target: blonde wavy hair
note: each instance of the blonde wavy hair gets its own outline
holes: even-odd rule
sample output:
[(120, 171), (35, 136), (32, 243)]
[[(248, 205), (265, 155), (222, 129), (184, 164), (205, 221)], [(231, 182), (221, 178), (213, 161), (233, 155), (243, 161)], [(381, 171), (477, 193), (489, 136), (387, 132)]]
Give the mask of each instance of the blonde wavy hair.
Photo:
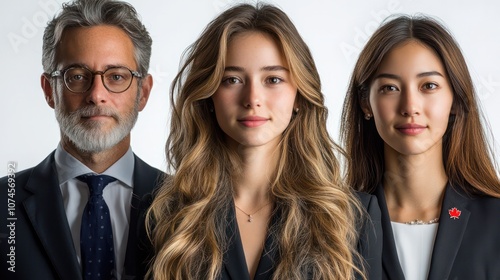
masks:
[(326, 129), (327, 114), (318, 73), (310, 51), (291, 21), (284, 12), (273, 6), (265, 4), (250, 5), (240, 4), (227, 10), (211, 22), (184, 55), (184, 62), (171, 87), (171, 99), (173, 106), (170, 134), (166, 145), (167, 161), (175, 173), (161, 188), (148, 211), (146, 221), (148, 235), (154, 248), (154, 255), (147, 276), (157, 280), (172, 279), (216, 279), (220, 274), (223, 263), (223, 255), (228, 245), (225, 232), (228, 221), (224, 218), (233, 205), (232, 180), (239, 170), (238, 155), (228, 149), (225, 140), (225, 135), (219, 126), (211, 109), (213, 105), (211, 97), (220, 85), (225, 67), (225, 60), (228, 44), (235, 35), (243, 32), (256, 31), (271, 35), (281, 48), (292, 76), (298, 88), (297, 103), (300, 110), (283, 133), (279, 148), (280, 153), (270, 190), (276, 205), (275, 210), (280, 212), (280, 219), (274, 228), (269, 229), (269, 233), (275, 236), (279, 257), (275, 264), (274, 279), (352, 279), (357, 275), (364, 276), (360, 255), (355, 251), (358, 238), (356, 228), (360, 220), (362, 210), (353, 192), (342, 181), (336, 153), (343, 153), (330, 137)]

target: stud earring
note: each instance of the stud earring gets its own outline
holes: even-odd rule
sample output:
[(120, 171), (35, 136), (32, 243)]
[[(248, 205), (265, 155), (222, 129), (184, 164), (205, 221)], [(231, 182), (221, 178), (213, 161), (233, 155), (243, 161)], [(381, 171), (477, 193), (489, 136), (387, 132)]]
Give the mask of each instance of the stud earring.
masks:
[(366, 120), (370, 120), (372, 116), (372, 115), (368, 113), (367, 114), (366, 113), (364, 117), (365, 119)]
[(298, 108), (294, 108), (294, 112), (296, 115), (299, 111), (299, 108), (297, 107)]
[(214, 112), (214, 108), (212, 107), (210, 107), (209, 110), (212, 114)]

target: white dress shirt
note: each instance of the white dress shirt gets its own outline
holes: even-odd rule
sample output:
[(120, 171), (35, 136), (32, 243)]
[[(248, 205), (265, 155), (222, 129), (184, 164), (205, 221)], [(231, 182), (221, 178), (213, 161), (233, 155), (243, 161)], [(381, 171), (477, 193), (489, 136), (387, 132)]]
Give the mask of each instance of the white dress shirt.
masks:
[(402, 223), (391, 222), (398, 258), (406, 280), (423, 280), (427, 279), (429, 271), (435, 239), (439, 223), (416, 225), (410, 225)]
[[(116, 265), (118, 280), (120, 280), (122, 275), (125, 258), (129, 228), (131, 200), (133, 193), (133, 184), (134, 156), (130, 147), (126, 154), (101, 174), (112, 176), (117, 179), (106, 186), (103, 191), (103, 197), (109, 209), (113, 235)], [(55, 160), (58, 177), (59, 182), (69, 226), (72, 234), (75, 249), (79, 263), (81, 264), (80, 243), (80, 233), (82, 214), (89, 197), (88, 185), (75, 177), (85, 174), (94, 172), (71, 155), (64, 150), (60, 144), (59, 144), (55, 152)]]

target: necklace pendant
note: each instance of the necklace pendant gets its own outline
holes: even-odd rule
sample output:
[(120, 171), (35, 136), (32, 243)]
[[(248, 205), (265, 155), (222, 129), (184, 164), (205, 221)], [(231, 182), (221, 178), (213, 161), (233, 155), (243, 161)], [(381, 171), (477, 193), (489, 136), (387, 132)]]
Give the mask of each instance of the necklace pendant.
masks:
[(253, 218), (252, 215), (248, 215), (248, 222), (252, 222)]

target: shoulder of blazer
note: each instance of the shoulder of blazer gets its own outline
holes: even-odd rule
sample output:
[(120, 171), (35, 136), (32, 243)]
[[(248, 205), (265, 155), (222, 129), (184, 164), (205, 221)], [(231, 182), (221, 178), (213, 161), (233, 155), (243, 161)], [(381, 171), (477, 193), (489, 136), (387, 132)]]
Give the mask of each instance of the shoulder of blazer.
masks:
[[(57, 174), (55, 167), (54, 151), (35, 167), (15, 173), (16, 231), (16, 248), (18, 255), (15, 262), (21, 267), (29, 264), (30, 268), (17, 275), (23, 279), (39, 278), (41, 279), (53, 279), (57, 274), (60, 279), (81, 279), (80, 269), (75, 253), (69, 225), (65, 222), (66, 216), (62, 198), (58, 183)], [(7, 183), (9, 179), (1, 178), (0, 184)], [(6, 220), (3, 215), (7, 215), (7, 211), (1, 211), (2, 220)], [(0, 240), (0, 246), (3, 252), (4, 241)], [(0, 229), (0, 235), (3, 239), (4, 235)], [(3, 201), (3, 191), (0, 195)]]
[[(52, 153), (38, 165), (27, 169), (10, 174), (7, 176), (0, 178), (0, 188), (5, 191), (0, 191), (0, 198), (2, 202), (8, 202), (8, 197), (16, 203), (16, 210), (20, 207), (22, 202), (28, 197), (32, 195), (33, 191), (26, 189), (27, 184), (35, 174), (53, 173), (50, 170), (51, 162), (53, 162)], [(8, 211), (0, 211), (0, 216), (2, 221), (6, 221), (7, 217)], [(14, 192), (11, 196), (8, 190), (10, 182), (13, 187)], [(0, 234), (0, 240), (4, 239), (4, 234)], [(4, 228), (2, 227), (0, 230), (1, 233), (3, 233)], [(9, 177), (11, 180), (9, 183)], [(0, 241), (1, 244), (4, 241)]]
[[(381, 221), (381, 212), (376, 196), (370, 194), (359, 192), (355, 192), (362, 205), (368, 214), (367, 217), (362, 217), (361, 221), (358, 226), (359, 236), (359, 241), (357, 247), (358, 251), (363, 258), (366, 275), (368, 279), (381, 279), (382, 273), (382, 253), (383, 241)], [(355, 278), (360, 278), (358, 274)]]
[(469, 222), (478, 223), (492, 221), (492, 226), (498, 224), (494, 221), (498, 221), (498, 214), (500, 211), (500, 198), (496, 198), (488, 195), (474, 195), (468, 194), (460, 187), (448, 185), (446, 189), (443, 204), (443, 217), (449, 216), (447, 212), (455, 207), (459, 210), (464, 210), (471, 213), (470, 214), (473, 219)]
[(459, 211), (461, 207), (470, 212), (472, 218), (469, 222), (476, 223), (491, 223), (490, 225), (494, 227), (498, 224), (498, 213), (500, 213), (500, 198), (496, 198), (488, 195), (472, 195), (466, 194), (462, 188), (458, 187), (448, 186), (443, 203), (444, 210), (447, 211), (456, 206)]
[[(53, 179), (56, 174), (54, 163), (55, 163), (54, 155), (55, 151), (53, 151), (41, 162), (37, 165), (33, 167), (14, 173), (13, 176), (7, 176), (0, 178), (0, 187), (7, 186), (9, 177), (13, 178), (15, 180), (16, 194), (16, 198), (21, 198), (17, 195), (24, 195), (26, 186), (30, 192), (35, 191), (30, 187), (29, 181), (38, 181), (46, 179)], [(2, 192), (0, 195), (7, 194), (7, 192)]]
[(166, 175), (165, 173), (151, 166), (134, 154), (134, 181), (134, 193), (142, 198), (145, 194), (152, 193), (156, 188), (160, 187)]
[(377, 197), (374, 195), (362, 192), (355, 192), (356, 195), (363, 207), (367, 212), (372, 220), (380, 221), (381, 217), (380, 207), (379, 206)]

